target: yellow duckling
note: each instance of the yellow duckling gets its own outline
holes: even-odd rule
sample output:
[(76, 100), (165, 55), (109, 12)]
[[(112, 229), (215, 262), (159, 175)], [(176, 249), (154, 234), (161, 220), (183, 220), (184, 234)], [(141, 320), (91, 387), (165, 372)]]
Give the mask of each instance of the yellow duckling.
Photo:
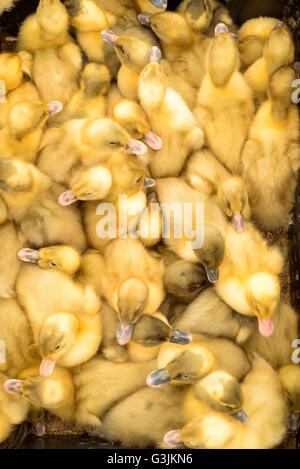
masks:
[(32, 52), (33, 56), (32, 76), (33, 80), (37, 87), (43, 101), (47, 102), (56, 100), (60, 101), (65, 105), (76, 91), (78, 87), (77, 83), (82, 65), (81, 53), (79, 48), (68, 33), (69, 19), (67, 12), (63, 4), (58, 0), (40, 0), (36, 13), (28, 17), (20, 27), (18, 42), (18, 50), (24, 50)]
[(272, 31), (275, 24), (281, 20), (270, 17), (259, 17), (257, 18), (252, 18), (246, 21), (240, 28), (238, 32), (239, 35), (238, 46), (240, 54), (241, 64), (242, 68), (246, 69), (256, 61), (262, 57), (265, 43)]
[(263, 51), (263, 56), (257, 60), (248, 68), (244, 74), (244, 78), (253, 92), (255, 100), (260, 104), (266, 99), (270, 77), (280, 68), (292, 64), (294, 59), (294, 46), (291, 34), (283, 22), (279, 22), (274, 25), (273, 29), (265, 43)]
[(239, 71), (239, 59), (238, 50), (234, 38), (229, 34), (226, 25), (219, 24), (216, 28), (216, 35), (208, 52), (206, 73), (198, 93), (197, 106), (194, 113), (200, 126), (205, 132), (207, 144), (211, 151), (232, 174), (240, 174), (241, 170), (240, 165), (241, 152), (248, 133), (249, 127), (252, 121), (254, 110), (251, 91), (245, 80)]
[[(249, 137), (242, 154), (243, 176), (248, 192), (253, 216), (262, 229), (271, 231), (281, 228), (288, 228), (290, 213), (294, 205), (295, 193), (300, 165), (299, 118), (297, 106), (291, 102), (291, 88), (295, 75), (293, 68), (283, 67), (271, 77), (269, 88), (269, 99), (262, 104), (257, 112), (249, 132)], [(268, 177), (269, 168), (277, 168), (276, 176)]]
[(61, 110), (62, 106), (60, 102), (52, 102), (47, 105), (40, 101), (24, 101), (16, 104), (9, 109), (7, 113), (6, 123), (6, 127), (0, 131), (0, 150), (2, 158), (20, 158), (30, 163), (34, 163), (38, 152), (43, 134), (43, 128), (48, 118)]
[(49, 178), (32, 165), (15, 159), (0, 159), (0, 174), (1, 184), (0, 188), (1, 196), (6, 204), (9, 218), (19, 226), (21, 232), (29, 243), (38, 248), (44, 245), (55, 244), (69, 244), (82, 251), (86, 248), (86, 243), (79, 214), (74, 207), (62, 208), (58, 203), (58, 196), (62, 191), (62, 187), (52, 183)]
[[(224, 414), (210, 410), (205, 414), (192, 420), (182, 429), (165, 436), (164, 440), (167, 445), (173, 447), (184, 443), (188, 448), (199, 449), (266, 449), (271, 448), (279, 444), (285, 436), (287, 420), (287, 408), (282, 391), (278, 375), (267, 362), (257, 357), (251, 370), (241, 385), (244, 402), (244, 408), (248, 416), (248, 423), (244, 425)], [(266, 432), (266, 428), (273, 430)]]
[(18, 251), (18, 256), (22, 261), (35, 263), (43, 269), (58, 269), (72, 276), (73, 280), (83, 285), (89, 285), (93, 286), (97, 294), (101, 295), (101, 273), (104, 267), (103, 264), (103, 258), (99, 252), (90, 248), (81, 255), (80, 252), (71, 246), (65, 245), (58, 245), (56, 246), (45, 247), (38, 250), (34, 250), (29, 248), (25, 248)]
[[(51, 375), (56, 362), (62, 366), (71, 367), (83, 363), (97, 353), (101, 340), (101, 333), (102, 329), (100, 312), (100, 301), (91, 286), (83, 286), (73, 281), (67, 274), (57, 270), (42, 270), (36, 265), (23, 265), (17, 283), (17, 290), (19, 301), (24, 308), (31, 325), (35, 342), (38, 346), (40, 353), (43, 358), (40, 371), (42, 376)], [(46, 296), (44, 291), (48, 292)]]
[(149, 56), (149, 62), (144, 68), (139, 77), (139, 96), (141, 104), (151, 122), (151, 129), (161, 137), (163, 144), (162, 148), (154, 153), (150, 160), (150, 169), (153, 177), (157, 177), (178, 176), (182, 170), (187, 157), (191, 152), (201, 148), (204, 142), (204, 135), (202, 131), (196, 124), (194, 117), (181, 97), (172, 89), (167, 86), (167, 81), (165, 73), (159, 63), (160, 57), (160, 50), (154, 46), (150, 51)]
[(138, 16), (141, 23), (150, 26), (153, 31), (158, 37), (162, 46), (163, 51), (166, 58), (169, 62), (173, 73), (178, 74), (193, 87), (197, 90), (199, 87), (203, 78), (205, 70), (204, 60), (206, 51), (212, 39), (200, 33), (195, 34), (186, 20), (181, 14), (168, 11), (154, 15), (142, 14)]
[(215, 26), (220, 22), (225, 23), (231, 32), (236, 30), (232, 19), (227, 8), (221, 2), (214, 0), (182, 0), (177, 9), (177, 11), (182, 14), (195, 32), (200, 32), (205, 33), (213, 38)]
[(103, 64), (92, 63), (88, 63), (83, 70), (81, 74), (80, 85), (80, 90), (78, 90), (70, 100), (64, 110), (55, 121), (61, 122), (69, 119), (86, 118), (96, 119), (98, 118), (105, 117), (107, 112), (107, 93), (110, 87), (111, 75), (107, 66)]
[(280, 251), (276, 246), (269, 246), (252, 224), (248, 223), (247, 228), (243, 233), (238, 233), (232, 228), (228, 226), (225, 242), (225, 253), (224, 258), (219, 270), (219, 279), (216, 285), (217, 292), (224, 301), (236, 311), (247, 316), (257, 316), (258, 320), (260, 333), (267, 337), (272, 335), (274, 328), (272, 317), (276, 311), (280, 297), (280, 286), (278, 275), (282, 272), (284, 261), (283, 256)]
[[(44, 377), (35, 375), (27, 377), (25, 373), (23, 379), (13, 379), (7, 380), (4, 384), (4, 388), (8, 395), (17, 395), (22, 396), (22, 400), (35, 409), (46, 409), (51, 413), (65, 420), (69, 420), (74, 421), (75, 407), (75, 390), (71, 374), (69, 370), (57, 366), (51, 376)], [(36, 374), (39, 372), (36, 369)]]
[(0, 415), (0, 443), (4, 442), (9, 436), (15, 426), (21, 423), (25, 420), (30, 408), (30, 404), (23, 397), (19, 395), (12, 395), (7, 393), (3, 388), (4, 383), (7, 381), (8, 377), (4, 373), (0, 372), (0, 408), (1, 406)]
[[(223, 260), (225, 247), (224, 240), (225, 233), (228, 223), (217, 205), (210, 201), (204, 201), (205, 197), (191, 187), (182, 180), (178, 178), (164, 178), (156, 181), (156, 190), (162, 210), (163, 216), (163, 232), (165, 232), (164, 241), (165, 245), (182, 259), (196, 263), (201, 263), (205, 268), (209, 281), (214, 282), (218, 279), (218, 269)], [(188, 227), (184, 222), (184, 219), (189, 216), (190, 222)], [(169, 206), (173, 207), (172, 211)]]
[(209, 150), (205, 149), (195, 153), (189, 158), (186, 169), (184, 173), (184, 180), (195, 189), (204, 194), (218, 204), (223, 213), (230, 218), (236, 231), (243, 231), (245, 225), (244, 220), (250, 220), (250, 209), (247, 191), (244, 182), (240, 177), (232, 175), (218, 160)]
[(190, 303), (178, 319), (173, 323), (176, 328), (188, 330), (192, 333), (205, 334), (214, 337), (221, 337), (232, 340), (240, 344), (245, 343), (253, 332), (254, 322), (251, 318), (237, 314), (218, 296), (214, 288), (206, 288), (204, 291), (200, 292), (199, 296)]
[(118, 344), (125, 345), (130, 339), (134, 324), (142, 314), (154, 314), (157, 310), (164, 298), (163, 280), (164, 268), (162, 262), (154, 258), (148, 253), (139, 240), (128, 237), (127, 239), (118, 239), (111, 242), (106, 249), (104, 255), (105, 269), (103, 277), (103, 293), (109, 304), (118, 315), (119, 319), (119, 324), (117, 334)]
[(43, 148), (40, 154), (38, 165), (39, 169), (59, 183), (72, 184), (80, 175), (84, 169), (100, 164), (116, 155), (122, 158), (119, 153), (124, 153), (143, 154), (147, 152), (147, 147), (142, 142), (132, 139), (125, 129), (111, 119), (104, 118), (102, 119), (72, 119), (68, 121), (59, 128), (54, 128), (50, 129), (45, 133), (44, 138), (41, 144)]

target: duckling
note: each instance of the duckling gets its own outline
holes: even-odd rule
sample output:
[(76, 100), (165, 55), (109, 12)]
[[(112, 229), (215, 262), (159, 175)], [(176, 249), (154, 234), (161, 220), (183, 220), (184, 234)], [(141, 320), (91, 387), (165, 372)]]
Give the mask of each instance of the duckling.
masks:
[[(282, 228), (288, 228), (290, 213), (294, 204), (298, 172), (300, 165), (299, 119), (297, 106), (291, 102), (291, 88), (295, 75), (294, 71), (288, 67), (282, 67), (271, 78), (269, 88), (269, 99), (262, 104), (257, 112), (249, 132), (249, 136), (242, 153), (243, 175), (248, 192), (253, 216), (258, 224), (262, 229), (272, 231)], [(277, 167), (276, 176), (268, 177), (268, 170)]]
[[(57, 362), (60, 366), (73, 367), (86, 361), (97, 353), (101, 340), (101, 330), (100, 301), (93, 288), (76, 283), (66, 274), (61, 271), (47, 269), (42, 271), (37, 265), (23, 265), (17, 281), (17, 290), (19, 301), (24, 308), (31, 325), (35, 343), (37, 344), (41, 355), (43, 359), (40, 370), (42, 376), (50, 376)], [(45, 296), (45, 291), (49, 293)]]
[(52, 102), (47, 105), (40, 101), (31, 101), (20, 102), (11, 107), (7, 112), (6, 127), (0, 131), (0, 149), (2, 158), (20, 158), (30, 163), (34, 163), (37, 155), (43, 134), (43, 128), (48, 118), (61, 110), (63, 106), (58, 102)]
[(135, 363), (129, 361), (125, 363), (114, 363), (98, 355), (83, 365), (75, 369), (73, 373), (73, 378), (76, 389), (76, 421), (80, 424), (91, 425), (97, 427), (101, 426), (101, 418), (108, 410), (119, 402), (145, 385), (146, 376), (155, 365), (155, 361)]
[(282, 272), (284, 261), (281, 251), (275, 246), (269, 246), (258, 231), (254, 227), (251, 223), (248, 223), (247, 228), (243, 233), (238, 233), (228, 225), (225, 242), (225, 253), (223, 261), (219, 269), (219, 278), (216, 284), (216, 289), (221, 298), (232, 308), (239, 313), (248, 316), (256, 316), (258, 319), (259, 329), (260, 333), (266, 337), (272, 335), (274, 328), (272, 318), (277, 308), (280, 297), (280, 286), (278, 275)]
[(70, 119), (85, 118), (97, 119), (98, 118), (105, 117), (107, 112), (107, 93), (110, 87), (111, 77), (110, 71), (106, 65), (91, 62), (86, 65), (81, 73), (80, 88), (70, 100), (62, 113), (55, 120), (56, 124)]
[(40, 358), (36, 352), (29, 322), (24, 312), (15, 298), (0, 299), (1, 316), (0, 314), (0, 339), (5, 345), (5, 358), (1, 357), (0, 370), (5, 373), (8, 377), (13, 377), (18, 376), (21, 371), (32, 366), (37, 363)]
[(16, 228), (12, 222), (6, 221), (5, 223), (0, 225), (0, 254), (1, 258), (0, 275), (0, 298), (9, 298), (13, 296), (16, 279), (20, 268), (20, 263), (16, 255), (19, 249), (21, 249), (25, 244), (25, 240), (21, 233)]
[(147, 380), (147, 384), (151, 386), (159, 386), (166, 383), (171, 382), (175, 385), (184, 385), (196, 383), (202, 378), (213, 371), (224, 371), (228, 373), (239, 381), (244, 378), (250, 369), (250, 365), (241, 347), (229, 340), (193, 333), (192, 336), (193, 340), (183, 347), (175, 343), (167, 342), (161, 345), (157, 358), (158, 370), (150, 374)]
[(259, 17), (257, 18), (252, 18), (246, 21), (240, 28), (238, 32), (239, 36), (238, 43), (239, 53), (240, 51), (241, 67), (245, 70), (256, 61), (262, 57), (265, 43), (272, 31), (275, 24), (281, 20), (270, 17)]
[(129, 134), (116, 122), (111, 119), (105, 118), (101, 119), (73, 119), (69, 120), (59, 128), (53, 128), (45, 133), (41, 146), (43, 147), (38, 160), (38, 168), (57, 182), (71, 185), (84, 169), (90, 167), (98, 165), (113, 157), (122, 158), (124, 152), (138, 154), (143, 154), (147, 152), (147, 147), (141, 142), (137, 140), (131, 139)]
[(214, 288), (207, 288), (198, 295), (186, 308), (182, 314), (173, 324), (176, 328), (189, 330), (192, 333), (197, 333), (204, 334), (215, 337), (220, 337), (232, 340), (240, 344), (245, 343), (253, 332), (254, 324), (251, 318), (240, 315), (234, 311), (219, 297)]
[(200, 33), (196, 34), (191, 28), (184, 16), (178, 13), (168, 11), (154, 15), (139, 15), (139, 19), (141, 23), (150, 26), (153, 31), (159, 38), (165, 57), (169, 62), (173, 73), (178, 74), (193, 87), (197, 90), (199, 87), (203, 78), (205, 70), (204, 61), (206, 51), (211, 41), (209, 37)]
[(90, 248), (81, 255), (80, 252), (71, 246), (65, 245), (56, 245), (42, 248), (38, 250), (34, 250), (29, 248), (25, 248), (18, 251), (18, 256), (22, 261), (35, 263), (43, 269), (57, 269), (67, 273), (72, 277), (75, 282), (78, 282), (83, 285), (90, 285), (94, 287), (96, 293), (100, 295), (101, 289), (101, 273), (103, 269), (103, 258), (99, 252)]
[(15, 222), (20, 228), (21, 232), (29, 243), (33, 246), (39, 248), (45, 245), (62, 243), (63, 244), (69, 244), (81, 251), (85, 249), (86, 243), (79, 215), (75, 207), (61, 208), (57, 202), (58, 196), (62, 191), (62, 187), (52, 183), (49, 178), (32, 165), (15, 159), (0, 159), (1, 196), (7, 206), (8, 213), (11, 220)]
[(221, 3), (215, 0), (182, 0), (177, 9), (177, 11), (182, 14), (195, 32), (202, 32), (207, 34), (208, 36), (213, 37), (215, 27), (219, 22), (225, 23), (231, 32), (235, 32), (236, 28), (227, 8)]
[(294, 430), (298, 430), (300, 421), (299, 422), (300, 400), (300, 369), (299, 365), (293, 364), (288, 364), (282, 367), (281, 367), (278, 373), (280, 379), (281, 385), (284, 391), (289, 407), (291, 411), (289, 417), (289, 428)]
[(244, 220), (250, 220), (250, 208), (247, 191), (243, 180), (237, 176), (232, 176), (229, 172), (207, 148), (195, 153), (189, 158), (183, 179), (195, 189), (205, 194), (218, 204), (223, 213), (230, 218), (234, 227), (238, 231), (243, 231), (245, 225)]
[(50, 412), (67, 421), (74, 421), (75, 407), (75, 389), (70, 371), (61, 367), (57, 366), (52, 375), (47, 377), (41, 376), (26, 377), (22, 379), (13, 379), (7, 380), (4, 384), (4, 388), (7, 393), (20, 395), (24, 400), (34, 408), (50, 410)]
[(78, 83), (79, 75), (82, 65), (81, 53), (79, 48), (68, 33), (69, 18), (66, 10), (63, 4), (58, 0), (40, 0), (36, 13), (28, 17), (20, 27), (18, 41), (18, 50), (26, 50), (33, 53), (33, 59), (32, 76), (41, 96), (42, 100), (46, 102), (58, 100), (65, 105), (71, 97), (78, 89)]
[[(227, 222), (217, 205), (210, 201), (204, 201), (205, 197), (186, 184), (183, 180), (176, 178), (164, 178), (156, 181), (156, 191), (161, 205), (163, 216), (163, 236), (164, 242), (169, 249), (173, 251), (184, 260), (202, 264), (205, 268), (209, 281), (214, 282), (218, 279), (218, 269), (224, 257), (224, 237), (227, 225)], [(190, 219), (190, 223), (188, 227), (184, 220), (188, 215)], [(204, 210), (201, 215), (200, 210)]]
[(283, 22), (279, 22), (274, 25), (273, 29), (265, 43), (263, 51), (263, 56), (257, 60), (248, 68), (244, 74), (244, 78), (252, 90), (255, 99), (258, 104), (261, 104), (266, 98), (270, 77), (280, 68), (292, 64), (294, 59), (294, 46), (290, 31), (288, 29)]
[(117, 335), (117, 340), (120, 345), (125, 345), (130, 339), (134, 324), (142, 314), (154, 314), (157, 310), (164, 298), (163, 280), (164, 268), (163, 263), (154, 258), (148, 253), (139, 240), (128, 237), (128, 238), (113, 240), (107, 247), (104, 254), (105, 269), (102, 281), (103, 293), (109, 304), (118, 315), (120, 321), (118, 326)]
[(204, 129), (208, 147), (219, 160), (232, 174), (237, 175), (241, 172), (240, 163), (241, 153), (254, 112), (254, 107), (250, 88), (239, 71), (239, 61), (238, 50), (234, 38), (229, 34), (226, 25), (219, 24), (216, 28), (216, 35), (207, 54), (207, 70), (198, 93), (197, 105), (194, 111), (199, 126)]
[[(279, 377), (269, 364), (261, 358), (257, 358), (253, 364), (252, 368), (242, 384), (242, 391), (244, 399), (244, 408), (248, 416), (248, 424), (244, 425), (228, 416), (208, 409), (206, 414), (194, 419), (175, 435), (166, 436), (164, 442), (169, 443), (171, 436), (173, 441), (175, 436), (189, 448), (197, 449), (266, 449), (271, 448), (279, 444), (285, 436), (287, 419), (287, 408), (280, 385)], [(266, 428), (272, 428), (272, 431), (266, 432)]]
[(15, 425), (17, 425), (24, 421), (29, 411), (30, 405), (22, 396), (18, 395), (12, 395), (7, 393), (3, 388), (4, 383), (7, 381), (8, 377), (4, 373), (0, 372), (0, 408), (1, 406), (0, 415), (0, 444), (7, 439), (12, 431)]
[(178, 176), (182, 170), (187, 157), (191, 152), (201, 148), (204, 142), (204, 135), (201, 129), (197, 127), (195, 119), (185, 103), (177, 93), (167, 86), (166, 76), (159, 62), (160, 53), (159, 49), (154, 47), (150, 50), (149, 57), (149, 62), (144, 68), (139, 77), (139, 96), (141, 104), (150, 120), (152, 130), (160, 135), (163, 143), (162, 149), (155, 152), (150, 159), (150, 169), (153, 177), (159, 177)]

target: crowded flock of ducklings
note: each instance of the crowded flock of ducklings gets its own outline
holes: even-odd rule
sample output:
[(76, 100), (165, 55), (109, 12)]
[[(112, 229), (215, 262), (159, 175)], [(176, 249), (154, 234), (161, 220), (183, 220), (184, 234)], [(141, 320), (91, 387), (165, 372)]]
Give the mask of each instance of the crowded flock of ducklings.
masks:
[[(300, 164), (298, 107), (292, 102), (294, 46), (289, 30), (279, 19), (260, 17), (249, 20), (238, 30), (224, 5), (214, 0), (183, 0), (175, 13), (167, 10), (167, 0), (41, 0), (36, 11), (20, 27), (16, 53), (0, 53), (0, 78), (6, 94), (0, 106), (0, 336), (3, 352), (0, 367), (0, 443), (5, 441), (18, 423), (28, 420), (37, 436), (45, 433), (44, 415), (47, 411), (67, 421), (89, 427), (93, 434), (126, 447), (195, 448), (273, 448), (283, 440), (289, 427), (297, 430), (300, 420), (300, 368), (295, 351), (298, 329), (296, 312), (281, 297), (280, 277), (288, 268), (283, 248), (267, 244), (265, 232), (288, 228)], [(174, 228), (185, 222), (171, 217), (170, 236), (163, 236), (169, 204), (190, 205), (192, 223), (198, 204), (203, 204), (203, 246), (193, 248), (187, 234), (177, 237)], [(99, 203), (110, 203), (118, 217), (99, 210)], [(116, 220), (114, 236), (106, 232), (105, 225)], [(0, 0), (0, 13), (14, 2)], [(118, 222), (125, 219), (127, 228)]]

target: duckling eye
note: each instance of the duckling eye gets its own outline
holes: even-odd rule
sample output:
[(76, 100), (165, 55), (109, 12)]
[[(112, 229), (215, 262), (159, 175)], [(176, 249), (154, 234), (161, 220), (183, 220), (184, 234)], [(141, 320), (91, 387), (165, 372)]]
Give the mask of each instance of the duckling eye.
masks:
[(115, 142), (111, 141), (110, 143), (109, 141), (109, 145), (117, 145), (118, 143), (119, 142)]
[(136, 182), (136, 183), (140, 183), (142, 181), (142, 177), (139, 177)]
[(55, 348), (55, 350), (58, 350), (60, 347), (60, 345), (57, 345)]
[(232, 410), (232, 407), (228, 406), (230, 405), (225, 405), (225, 409), (230, 410)]
[(56, 267), (56, 264), (55, 263), (51, 261), (50, 264), (51, 266)]

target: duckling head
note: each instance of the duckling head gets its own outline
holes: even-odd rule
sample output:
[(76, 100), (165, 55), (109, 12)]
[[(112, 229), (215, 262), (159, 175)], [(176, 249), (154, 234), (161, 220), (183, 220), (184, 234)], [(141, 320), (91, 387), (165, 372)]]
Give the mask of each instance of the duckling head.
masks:
[(66, 391), (64, 386), (62, 382), (54, 377), (45, 377), (40, 376), (36, 377), (30, 378), (24, 381), (21, 386), (22, 391), (22, 395), (31, 402), (35, 406), (47, 409), (58, 408), (62, 406), (70, 396), (66, 395)]
[(280, 300), (280, 285), (277, 277), (268, 273), (262, 272), (258, 272), (253, 274), (248, 278), (246, 286), (246, 297), (252, 314), (258, 316), (259, 330), (263, 336), (268, 337), (273, 334), (274, 327), (272, 318), (276, 311)]
[(133, 138), (138, 139), (142, 139), (151, 149), (158, 150), (162, 148), (162, 142), (159, 136), (150, 130), (150, 124), (147, 117), (145, 113), (139, 104), (135, 102), (130, 100), (124, 99), (117, 104), (114, 108), (112, 114), (113, 119), (124, 127)]
[(117, 331), (117, 340), (120, 345), (125, 345), (130, 340), (134, 325), (143, 312), (148, 300), (148, 287), (142, 279), (131, 277), (122, 283), (118, 292), (118, 314), (120, 322)]
[(192, 342), (180, 352), (175, 351), (175, 355), (168, 362), (165, 367), (157, 370), (148, 375), (147, 380), (148, 387), (157, 387), (169, 382), (171, 382), (177, 385), (181, 385), (194, 384), (206, 375), (211, 372), (215, 365), (216, 361), (215, 355), (213, 353), (208, 347), (199, 344), (195, 344)]
[(205, 268), (208, 280), (212, 283), (215, 283), (218, 279), (219, 269), (218, 269), (223, 259), (225, 250), (225, 245), (223, 236), (217, 228), (208, 224), (204, 224), (204, 238), (202, 247), (194, 250), (194, 251), (200, 262)]
[(236, 419), (246, 424), (247, 416), (244, 410), (242, 409), (243, 399), (240, 384), (236, 379), (228, 373), (220, 370), (210, 373), (193, 386), (194, 396), (207, 406), (217, 411), (228, 413), (232, 415)]
[(38, 339), (39, 348), (43, 359), (40, 370), (41, 376), (49, 376), (52, 374), (56, 361), (60, 359), (65, 354), (75, 341), (77, 332), (79, 327), (79, 322), (76, 316), (68, 312), (61, 312), (47, 316), (44, 320), (41, 327)]
[(244, 183), (242, 179), (238, 177), (231, 177), (222, 183), (218, 192), (218, 197), (220, 205), (222, 210), (225, 215), (231, 219), (234, 229), (238, 232), (244, 232), (244, 216), (245, 210), (249, 212), (249, 205), (247, 191)]
[(153, 315), (142, 315), (135, 324), (131, 338), (132, 341), (141, 345), (144, 347), (150, 347), (158, 345), (166, 341), (183, 345), (190, 343), (193, 337), (186, 331), (172, 328), (163, 314), (158, 312)]
[(38, 23), (40, 27), (40, 35), (42, 39), (46, 41), (50, 41), (54, 39), (67, 31), (69, 23), (69, 18), (66, 10), (62, 3), (58, 0), (40, 0), (38, 7), (36, 11), (36, 18)]
[(294, 59), (294, 46), (291, 34), (286, 25), (281, 22), (275, 24), (271, 33), (265, 44), (263, 55), (265, 59), (268, 72), (271, 74), (283, 66), (288, 65), (292, 63)]
[(180, 441), (189, 448), (196, 449), (217, 449), (222, 448), (232, 440), (236, 434), (237, 430), (231, 417), (225, 414), (221, 414), (216, 412), (209, 412), (208, 414), (204, 414), (204, 416), (196, 418), (184, 426), (180, 433)]
[(204, 269), (201, 265), (186, 261), (178, 261), (169, 267), (166, 272), (164, 276), (164, 282), (166, 290), (174, 295), (178, 297), (187, 297), (201, 292), (207, 285), (207, 278), (206, 273)]
[(144, 68), (140, 74), (138, 88), (140, 101), (143, 107), (147, 111), (154, 112), (158, 110), (161, 106), (165, 97), (167, 88), (167, 78), (159, 62), (160, 60), (160, 49), (154, 46), (150, 50), (148, 58), (149, 62)]
[(19, 140), (25, 136), (30, 134), (36, 130), (43, 127), (50, 115), (54, 115), (62, 109), (62, 105), (59, 101), (52, 102), (47, 105), (39, 101), (25, 101), (18, 103), (11, 108), (8, 114), (8, 126), (10, 134), (14, 139)]
[(82, 139), (85, 144), (90, 146), (99, 151), (107, 152), (111, 153), (120, 151), (121, 150), (125, 150), (128, 152), (136, 154), (143, 154), (147, 152), (147, 147), (142, 142), (130, 138), (130, 136), (126, 130), (116, 122), (107, 118), (105, 119), (98, 119), (87, 122), (82, 131)]
[(22, 249), (18, 252), (18, 256), (22, 261), (36, 263), (43, 269), (49, 269), (53, 268), (61, 270), (70, 274), (77, 272), (80, 266), (81, 261), (79, 252), (71, 246), (52, 246), (43, 248), (39, 250), (35, 250), (27, 248)]
[(149, 51), (151, 47), (149, 43), (141, 39), (136, 36), (126, 35), (121, 35), (116, 38), (115, 45), (115, 50), (118, 57), (121, 63), (136, 71), (139, 74), (143, 68), (147, 63)]
[(211, 23), (213, 16), (213, 11), (212, 7), (211, 0), (188, 0), (184, 5), (184, 15), (187, 21), (194, 31), (201, 32), (205, 32), (209, 27)]
[(100, 31), (104, 29), (108, 28), (109, 24), (106, 14), (99, 4), (97, 4), (92, 0), (80, 0), (75, 2), (73, 0), (66, 2), (65, 6), (70, 17), (70, 24), (80, 32)]
[(21, 59), (17, 54), (11, 53), (0, 53), (0, 79), (4, 81), (6, 86), (6, 92), (16, 88), (22, 83), (23, 77), (22, 63)]
[(0, 189), (9, 192), (26, 192), (31, 190), (34, 182), (32, 173), (29, 165), (19, 160), (11, 159), (7, 159), (3, 158), (5, 159), (0, 159)]
[(278, 120), (282, 120), (286, 118), (288, 110), (291, 105), (291, 90), (293, 81), (296, 77), (294, 70), (290, 67), (286, 66), (281, 68), (273, 74), (270, 80), (269, 87), (269, 97), (271, 101), (272, 109), (272, 114), (274, 118)]
[(208, 59), (208, 63), (207, 65), (210, 78), (216, 87), (224, 86), (228, 82), (232, 75), (239, 68), (239, 55), (235, 39), (232, 36), (228, 31), (227, 27), (221, 23), (216, 26), (216, 35), (209, 50)]
[(179, 14), (174, 12), (167, 11), (165, 12), (152, 15), (141, 14), (137, 17), (142, 24), (150, 26), (153, 31), (160, 40), (165, 43), (174, 45), (182, 47), (186, 47), (190, 45), (192, 41), (192, 35), (191, 30), (186, 20), (183, 16)]
[(112, 77), (108, 67), (103, 64), (92, 63), (92, 62), (86, 65), (82, 73), (80, 82), (84, 95), (87, 99), (91, 99), (100, 95), (104, 95), (108, 91)]

